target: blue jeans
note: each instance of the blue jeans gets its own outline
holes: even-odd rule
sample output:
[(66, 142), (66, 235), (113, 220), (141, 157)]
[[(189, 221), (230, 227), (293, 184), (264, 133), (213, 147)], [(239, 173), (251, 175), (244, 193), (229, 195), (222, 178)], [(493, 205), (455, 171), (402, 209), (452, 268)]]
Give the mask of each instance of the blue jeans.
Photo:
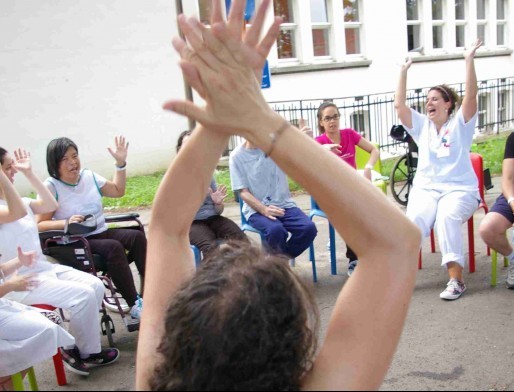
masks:
[[(285, 215), (274, 220), (272, 220), (258, 213), (254, 213), (248, 220), (248, 223), (264, 234), (268, 247), (273, 251), (282, 253), (295, 258), (305, 251), (313, 241), (317, 234), (317, 229), (314, 223), (309, 219), (307, 215), (297, 207), (293, 207), (285, 210)], [(291, 238), (287, 240), (290, 232)]]

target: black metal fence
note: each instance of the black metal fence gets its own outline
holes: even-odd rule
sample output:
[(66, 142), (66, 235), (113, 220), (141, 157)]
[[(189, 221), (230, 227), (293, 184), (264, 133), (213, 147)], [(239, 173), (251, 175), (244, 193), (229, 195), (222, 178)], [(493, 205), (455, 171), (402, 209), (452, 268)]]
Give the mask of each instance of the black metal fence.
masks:
[[(399, 123), (394, 106), (394, 92), (351, 97), (293, 101), (271, 102), (270, 106), (290, 122), (298, 126), (302, 123), (311, 127), (315, 136), (319, 135), (317, 116), (317, 108), (325, 101), (331, 101), (337, 105), (341, 114), (341, 128), (354, 128), (370, 141), (379, 144), (383, 151), (394, 155), (403, 153), (404, 147), (389, 136), (389, 131), (392, 126)], [(478, 82), (478, 109), (477, 134), (490, 134), (514, 128), (514, 77), (484, 80)], [(407, 91), (407, 99), (409, 106), (425, 114), (425, 101), (429, 88), (425, 87)], [(238, 137), (232, 137), (229, 144), (226, 155), (243, 141)], [(465, 84), (451, 85), (462, 97), (465, 92)]]

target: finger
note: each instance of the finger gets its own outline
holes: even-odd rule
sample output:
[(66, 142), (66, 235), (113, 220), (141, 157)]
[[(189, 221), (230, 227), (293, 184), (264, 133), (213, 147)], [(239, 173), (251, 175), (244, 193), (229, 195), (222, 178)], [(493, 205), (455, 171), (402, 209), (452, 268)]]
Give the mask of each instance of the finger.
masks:
[(227, 28), (231, 35), (240, 39), (242, 33), (244, 20), (244, 12), (246, 0), (232, 0), (230, 12), (228, 17)]
[(219, 24), (213, 25), (211, 29), (215, 37), (219, 39), (223, 44), (226, 48), (229, 54), (226, 59), (224, 57), (224, 64), (233, 64), (232, 58), (237, 64), (234, 65), (239, 65), (240, 63), (244, 63), (244, 58), (241, 52), (241, 42), (240, 38), (234, 38), (230, 33), (225, 25), (221, 23), (217, 23)]
[(283, 21), (281, 17), (276, 17), (272, 25), (268, 30), (265, 36), (260, 43), (258, 47), (258, 51), (260, 55), (261, 55), (265, 58), (267, 58), (271, 49), (277, 40), (278, 36), (280, 32), (280, 26)]
[(212, 33), (210, 29), (205, 26), (196, 19), (194, 19), (190, 22), (193, 23), (200, 32), (203, 40), (203, 43), (213, 55), (215, 55), (223, 51), (224, 46)]
[(19, 246), (17, 246), (18, 259), (22, 258), (23, 256), (22, 248)]
[(204, 85), (203, 81), (196, 67), (193, 65), (186, 62), (181, 62), (180, 65), (185, 80), (193, 89), (197, 91), (200, 96), (205, 100), (207, 96), (207, 92)]
[(267, 218), (271, 220), (275, 220), (273, 221), (277, 220), (274, 216), (270, 215), (266, 215)]
[(208, 115), (205, 110), (193, 104), (192, 102), (188, 101), (173, 100), (165, 103), (162, 108), (190, 118), (201, 123), (202, 124), (207, 127), (211, 126), (211, 122)]
[(212, 3), (213, 5), (211, 17), (211, 25), (215, 24), (216, 23), (220, 23), (224, 21), (223, 16), (221, 4), (220, 0), (213, 0)]
[(267, 9), (269, 5), (269, 0), (263, 0), (257, 11), (251, 21), (251, 26), (248, 30), (244, 37), (244, 42), (251, 47), (257, 46), (262, 30), (266, 14)]

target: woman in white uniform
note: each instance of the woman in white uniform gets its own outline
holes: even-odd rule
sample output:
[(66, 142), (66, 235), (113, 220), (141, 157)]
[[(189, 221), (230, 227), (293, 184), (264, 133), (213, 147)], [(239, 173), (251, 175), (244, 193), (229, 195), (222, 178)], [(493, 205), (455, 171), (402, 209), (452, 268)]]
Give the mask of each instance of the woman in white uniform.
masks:
[(459, 98), (455, 91), (446, 85), (435, 86), (429, 90), (426, 105), (426, 115), (421, 114), (408, 106), (406, 100), (407, 73), (413, 61), (409, 59), (403, 64), (395, 99), (395, 106), (400, 121), (419, 146), (419, 160), (413, 188), (410, 194), (407, 209), (407, 215), (421, 230), (425, 238), (429, 235), (431, 228), (435, 226), (442, 254), (442, 265), (446, 267), (450, 278), (445, 290), (440, 294), (440, 298), (447, 300), (457, 300), (466, 289), (463, 278), (463, 271), (465, 262), (461, 229), (461, 225), (469, 219), (478, 207), (480, 199), (477, 179), (470, 160), (470, 153), (477, 117), (477, 81), (474, 63), (474, 58), (477, 50), (483, 43), (478, 39), (465, 54), (466, 68), (466, 78), (465, 95), (459, 108)]
[[(16, 172), (21, 171), (39, 195), (38, 199), (21, 198), (14, 192), (17, 199), (15, 215), (10, 213), (9, 202), (14, 196), (0, 187), (0, 249), (5, 261), (17, 257), (17, 247), (27, 250), (35, 251), (36, 261), (31, 268), (24, 266), (18, 271), (22, 274), (38, 273), (38, 285), (31, 291), (10, 292), (5, 298), (28, 305), (45, 304), (69, 310), (71, 314), (69, 328), (76, 341), (76, 346), (69, 346), (62, 352), (65, 365), (69, 370), (81, 375), (89, 375), (89, 368), (100, 365), (105, 365), (115, 362), (119, 356), (118, 349), (101, 349), (99, 321), (98, 316), (104, 293), (103, 283), (96, 277), (62, 265), (49, 263), (42, 252), (34, 215), (55, 210), (58, 204), (40, 179), (35, 176), (32, 170), (29, 154), (21, 149), (15, 151), (14, 161), (4, 148), (0, 148), (0, 164), (5, 177), (13, 184)], [(20, 218), (20, 202), (24, 212)]]

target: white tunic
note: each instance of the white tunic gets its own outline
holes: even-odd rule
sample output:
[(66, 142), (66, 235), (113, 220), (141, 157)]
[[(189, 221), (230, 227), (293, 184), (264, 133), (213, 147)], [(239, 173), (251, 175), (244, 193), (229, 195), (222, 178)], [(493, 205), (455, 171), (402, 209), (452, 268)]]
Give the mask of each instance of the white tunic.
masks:
[(40, 362), (52, 358), (57, 352), (58, 347), (74, 346), (75, 339), (61, 327), (55, 324), (42, 315), (34, 308), (0, 298), (0, 377), (8, 376), (26, 369)]
[(86, 215), (90, 214), (96, 216), (97, 226), (97, 230), (86, 235), (88, 236), (93, 235), (106, 231), (107, 229), (103, 212), (103, 206), (101, 189), (107, 181), (105, 178), (95, 173), (90, 170), (84, 169), (81, 173), (78, 183), (74, 185), (63, 182), (50, 177), (44, 182), (54, 195), (59, 204), (58, 209), (54, 212), (53, 220), (66, 220), (75, 215)]

